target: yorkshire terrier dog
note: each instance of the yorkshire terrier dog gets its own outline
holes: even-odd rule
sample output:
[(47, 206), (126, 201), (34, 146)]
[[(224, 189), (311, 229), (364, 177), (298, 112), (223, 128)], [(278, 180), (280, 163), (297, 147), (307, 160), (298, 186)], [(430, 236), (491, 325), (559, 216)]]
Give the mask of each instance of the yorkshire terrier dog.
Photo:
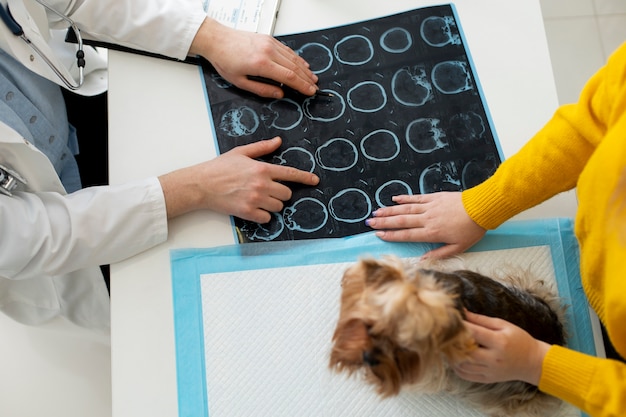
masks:
[(421, 392), (448, 392), (462, 397), (476, 408), (490, 416), (554, 416), (562, 404), (560, 400), (541, 392), (533, 385), (520, 381), (486, 384), (465, 381), (455, 375), (450, 366), (465, 360), (478, 345), (464, 324), (464, 310), (506, 320), (524, 329), (534, 337), (550, 344), (564, 345), (566, 337), (563, 322), (563, 308), (553, 290), (542, 281), (532, 279), (523, 274), (495, 279), (467, 270), (445, 272), (408, 264), (395, 257), (388, 256), (381, 259), (364, 259), (350, 267), (343, 275), (340, 314), (334, 334), (329, 367), (338, 372), (363, 372), (366, 381), (374, 385), (382, 398), (397, 395), (403, 387), (410, 387)]

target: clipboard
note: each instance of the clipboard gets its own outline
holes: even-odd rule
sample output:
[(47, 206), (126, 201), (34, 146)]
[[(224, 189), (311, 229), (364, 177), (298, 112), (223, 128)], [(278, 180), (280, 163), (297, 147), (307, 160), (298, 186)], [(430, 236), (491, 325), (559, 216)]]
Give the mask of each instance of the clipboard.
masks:
[(242, 0), (238, 1), (226, 0), (203, 0), (203, 6), (208, 16), (216, 20), (225, 25), (235, 29), (271, 35), (273, 34), (276, 21), (280, 6), (281, 0)]

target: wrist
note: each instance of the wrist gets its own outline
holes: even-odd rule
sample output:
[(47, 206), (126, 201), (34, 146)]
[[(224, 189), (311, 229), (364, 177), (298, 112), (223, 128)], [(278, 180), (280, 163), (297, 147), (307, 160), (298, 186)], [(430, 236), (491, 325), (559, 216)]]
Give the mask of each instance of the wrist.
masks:
[(167, 214), (167, 218), (170, 219), (195, 210), (199, 209), (202, 203), (202, 194), (199, 190), (197, 183), (191, 175), (190, 168), (187, 168), (165, 174), (158, 177), (164, 196)]
[(546, 355), (551, 346), (549, 344), (542, 341), (536, 340), (534, 348), (529, 351), (529, 362), (522, 380), (538, 387), (541, 378), (543, 366), (543, 362)]
[(214, 51), (215, 48), (219, 47), (220, 43), (220, 34), (226, 27), (221, 24), (217, 21), (211, 18), (207, 17), (200, 26), (193, 40), (189, 50), (189, 55), (199, 55), (210, 61), (215, 52)]

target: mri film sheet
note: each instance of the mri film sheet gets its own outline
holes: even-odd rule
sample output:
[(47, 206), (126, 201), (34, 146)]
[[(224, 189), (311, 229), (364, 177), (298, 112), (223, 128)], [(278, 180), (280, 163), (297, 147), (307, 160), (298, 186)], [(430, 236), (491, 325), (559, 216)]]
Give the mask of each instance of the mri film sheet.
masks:
[(203, 69), (208, 101), (219, 152), (224, 153), (238, 146), (279, 135), (283, 140), (282, 148), (262, 160), (272, 163), (291, 166), (317, 174), (322, 179), (317, 188), (292, 184), (293, 196), (269, 223), (260, 225), (235, 218), (234, 223), (240, 242), (342, 237), (369, 231), (364, 221), (378, 208), (395, 204), (391, 200), (393, 195), (465, 190), (483, 181), (493, 173), (501, 161), (501, 153), (455, 10), (451, 4), (418, 9), (372, 20), (318, 31), (283, 36), (278, 38), (310, 63), (312, 71), (318, 75), (320, 90), (333, 95), (308, 97), (289, 90), (281, 100), (263, 99), (238, 89), (224, 80), (208, 64)]

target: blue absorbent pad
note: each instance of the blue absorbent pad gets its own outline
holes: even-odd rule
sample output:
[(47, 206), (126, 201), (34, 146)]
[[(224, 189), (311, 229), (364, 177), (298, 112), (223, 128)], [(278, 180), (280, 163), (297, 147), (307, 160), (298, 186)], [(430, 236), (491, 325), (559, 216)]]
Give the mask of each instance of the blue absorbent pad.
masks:
[[(418, 258), (436, 245), (420, 243), (386, 243), (370, 232), (345, 238), (240, 244), (213, 248), (175, 250), (171, 254), (179, 412), (179, 416), (239, 416), (260, 415), (283, 416), (424, 416), (449, 415), (482, 416), (479, 412), (468, 408), (461, 400), (443, 394), (421, 395), (402, 393), (396, 398), (381, 400), (370, 387), (355, 377), (349, 378), (332, 373), (328, 368), (328, 355), (339, 308), (340, 284), (345, 267), (364, 257), (393, 254), (402, 258)], [(568, 347), (595, 356), (594, 338), (588, 304), (580, 281), (578, 248), (571, 219), (543, 219), (510, 222), (487, 234), (479, 243), (461, 257), (468, 268), (486, 271), (511, 266), (528, 268), (548, 281), (553, 281), (567, 308)], [(580, 416), (580, 411), (572, 409), (563, 415)]]

